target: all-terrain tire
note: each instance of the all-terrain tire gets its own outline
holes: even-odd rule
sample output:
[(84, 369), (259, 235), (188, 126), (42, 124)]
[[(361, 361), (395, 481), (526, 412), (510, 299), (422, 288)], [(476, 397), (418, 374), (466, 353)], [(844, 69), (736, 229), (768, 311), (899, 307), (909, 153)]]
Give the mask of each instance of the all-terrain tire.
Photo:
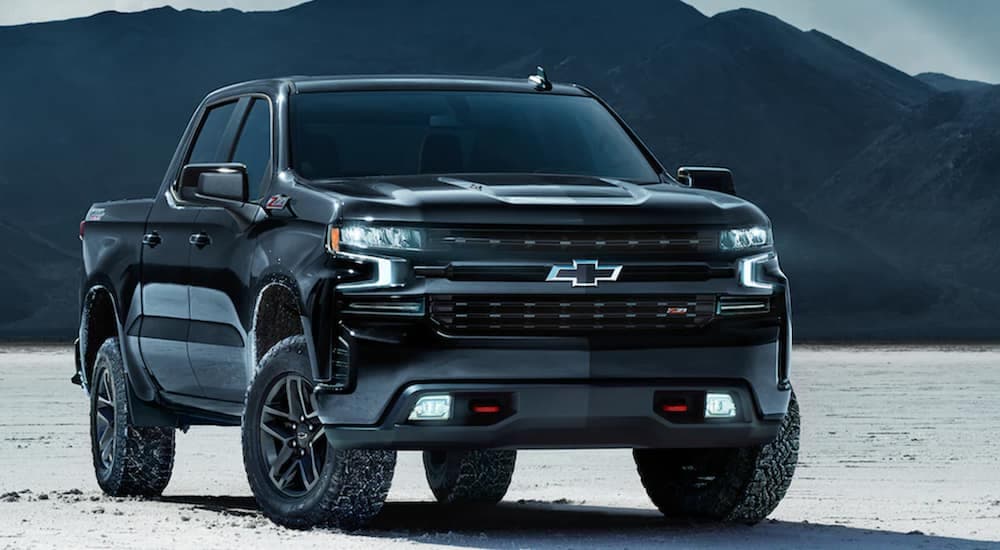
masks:
[(651, 500), (666, 517), (686, 517), (719, 521), (755, 524), (766, 518), (778, 505), (791, 484), (798, 458), (800, 426), (799, 405), (793, 392), (787, 413), (781, 424), (778, 435), (772, 442), (754, 447), (733, 449), (638, 449), (633, 453), (642, 482)]
[(493, 505), (502, 500), (510, 485), (516, 462), (516, 450), (470, 450), (450, 451), (424, 451), (423, 459), (427, 481), (435, 497), (439, 502), (447, 504), (460, 504)]
[[(334, 449), (326, 441), (316, 442), (320, 465), (310, 487), (303, 484), (298, 492), (292, 494), (272, 479), (267, 454), (268, 437), (260, 428), (265, 415), (266, 400), (276, 385), (293, 379), (311, 384), (312, 376), (304, 336), (292, 336), (278, 343), (263, 357), (253, 381), (248, 389), (242, 425), (242, 440), (244, 463), (250, 486), (260, 508), (265, 515), (277, 524), (298, 529), (326, 526), (349, 530), (362, 528), (381, 511), (391, 485), (396, 461), (396, 452), (384, 450)], [(314, 402), (303, 405), (314, 409), (311, 416), (307, 411), (304, 417), (315, 417)], [(322, 426), (314, 423), (315, 429), (322, 430)], [(311, 397), (311, 385), (307, 394)]]
[(96, 477), (99, 485), (106, 494), (117, 497), (128, 496), (154, 497), (160, 495), (168, 484), (172, 474), (175, 450), (175, 429), (164, 427), (136, 427), (131, 424), (126, 373), (117, 338), (108, 338), (99, 348), (90, 382), (90, 414), (92, 453)]

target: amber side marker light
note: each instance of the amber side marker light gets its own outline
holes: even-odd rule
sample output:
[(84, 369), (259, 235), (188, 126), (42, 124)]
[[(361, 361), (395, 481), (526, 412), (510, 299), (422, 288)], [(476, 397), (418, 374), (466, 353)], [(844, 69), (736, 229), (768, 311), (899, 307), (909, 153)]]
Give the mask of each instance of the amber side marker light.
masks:
[(340, 227), (331, 227), (329, 231), (327, 243), (327, 248), (329, 252), (334, 253), (339, 252), (340, 240)]

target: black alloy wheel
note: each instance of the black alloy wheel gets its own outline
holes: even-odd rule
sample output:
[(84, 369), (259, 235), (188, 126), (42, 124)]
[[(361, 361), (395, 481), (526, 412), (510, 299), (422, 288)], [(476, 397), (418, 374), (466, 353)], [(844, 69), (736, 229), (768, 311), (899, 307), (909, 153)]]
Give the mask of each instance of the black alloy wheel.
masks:
[(261, 455), (269, 468), (269, 478), (277, 490), (291, 498), (307, 494), (319, 481), (329, 447), (322, 424), (318, 417), (312, 395), (312, 385), (303, 377), (292, 373), (277, 379), (267, 393), (259, 423)]

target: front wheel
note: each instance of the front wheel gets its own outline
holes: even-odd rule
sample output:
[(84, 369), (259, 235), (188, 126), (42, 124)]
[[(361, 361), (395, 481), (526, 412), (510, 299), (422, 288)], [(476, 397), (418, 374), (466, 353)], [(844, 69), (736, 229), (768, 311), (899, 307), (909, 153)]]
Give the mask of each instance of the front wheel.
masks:
[(396, 458), (396, 451), (374, 450), (341, 450), (330, 446), (319, 418), (312, 392), (313, 385), (304, 336), (293, 336), (278, 343), (266, 354), (248, 391), (242, 429), (244, 463), (251, 489), (263, 513), (274, 522), (287, 527), (304, 529), (321, 526), (355, 529), (364, 526), (378, 514), (386, 499), (392, 480)]
[(642, 449), (634, 451), (634, 456), (642, 482), (651, 500), (664, 515), (670, 517), (691, 517), (711, 520), (754, 524), (763, 520), (777, 507), (791, 483), (797, 462), (799, 447), (800, 420), (798, 403), (793, 393), (788, 409), (775, 440), (763, 445), (746, 448), (722, 449)]

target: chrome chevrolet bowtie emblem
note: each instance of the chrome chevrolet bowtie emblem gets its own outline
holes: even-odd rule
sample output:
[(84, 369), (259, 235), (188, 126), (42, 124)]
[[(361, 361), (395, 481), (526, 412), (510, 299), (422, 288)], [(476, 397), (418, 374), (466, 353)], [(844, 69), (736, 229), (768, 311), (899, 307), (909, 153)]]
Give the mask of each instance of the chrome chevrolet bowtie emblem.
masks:
[(551, 282), (571, 282), (573, 287), (596, 287), (601, 281), (617, 281), (622, 269), (622, 265), (600, 265), (597, 260), (573, 260), (572, 265), (554, 265), (545, 280)]

